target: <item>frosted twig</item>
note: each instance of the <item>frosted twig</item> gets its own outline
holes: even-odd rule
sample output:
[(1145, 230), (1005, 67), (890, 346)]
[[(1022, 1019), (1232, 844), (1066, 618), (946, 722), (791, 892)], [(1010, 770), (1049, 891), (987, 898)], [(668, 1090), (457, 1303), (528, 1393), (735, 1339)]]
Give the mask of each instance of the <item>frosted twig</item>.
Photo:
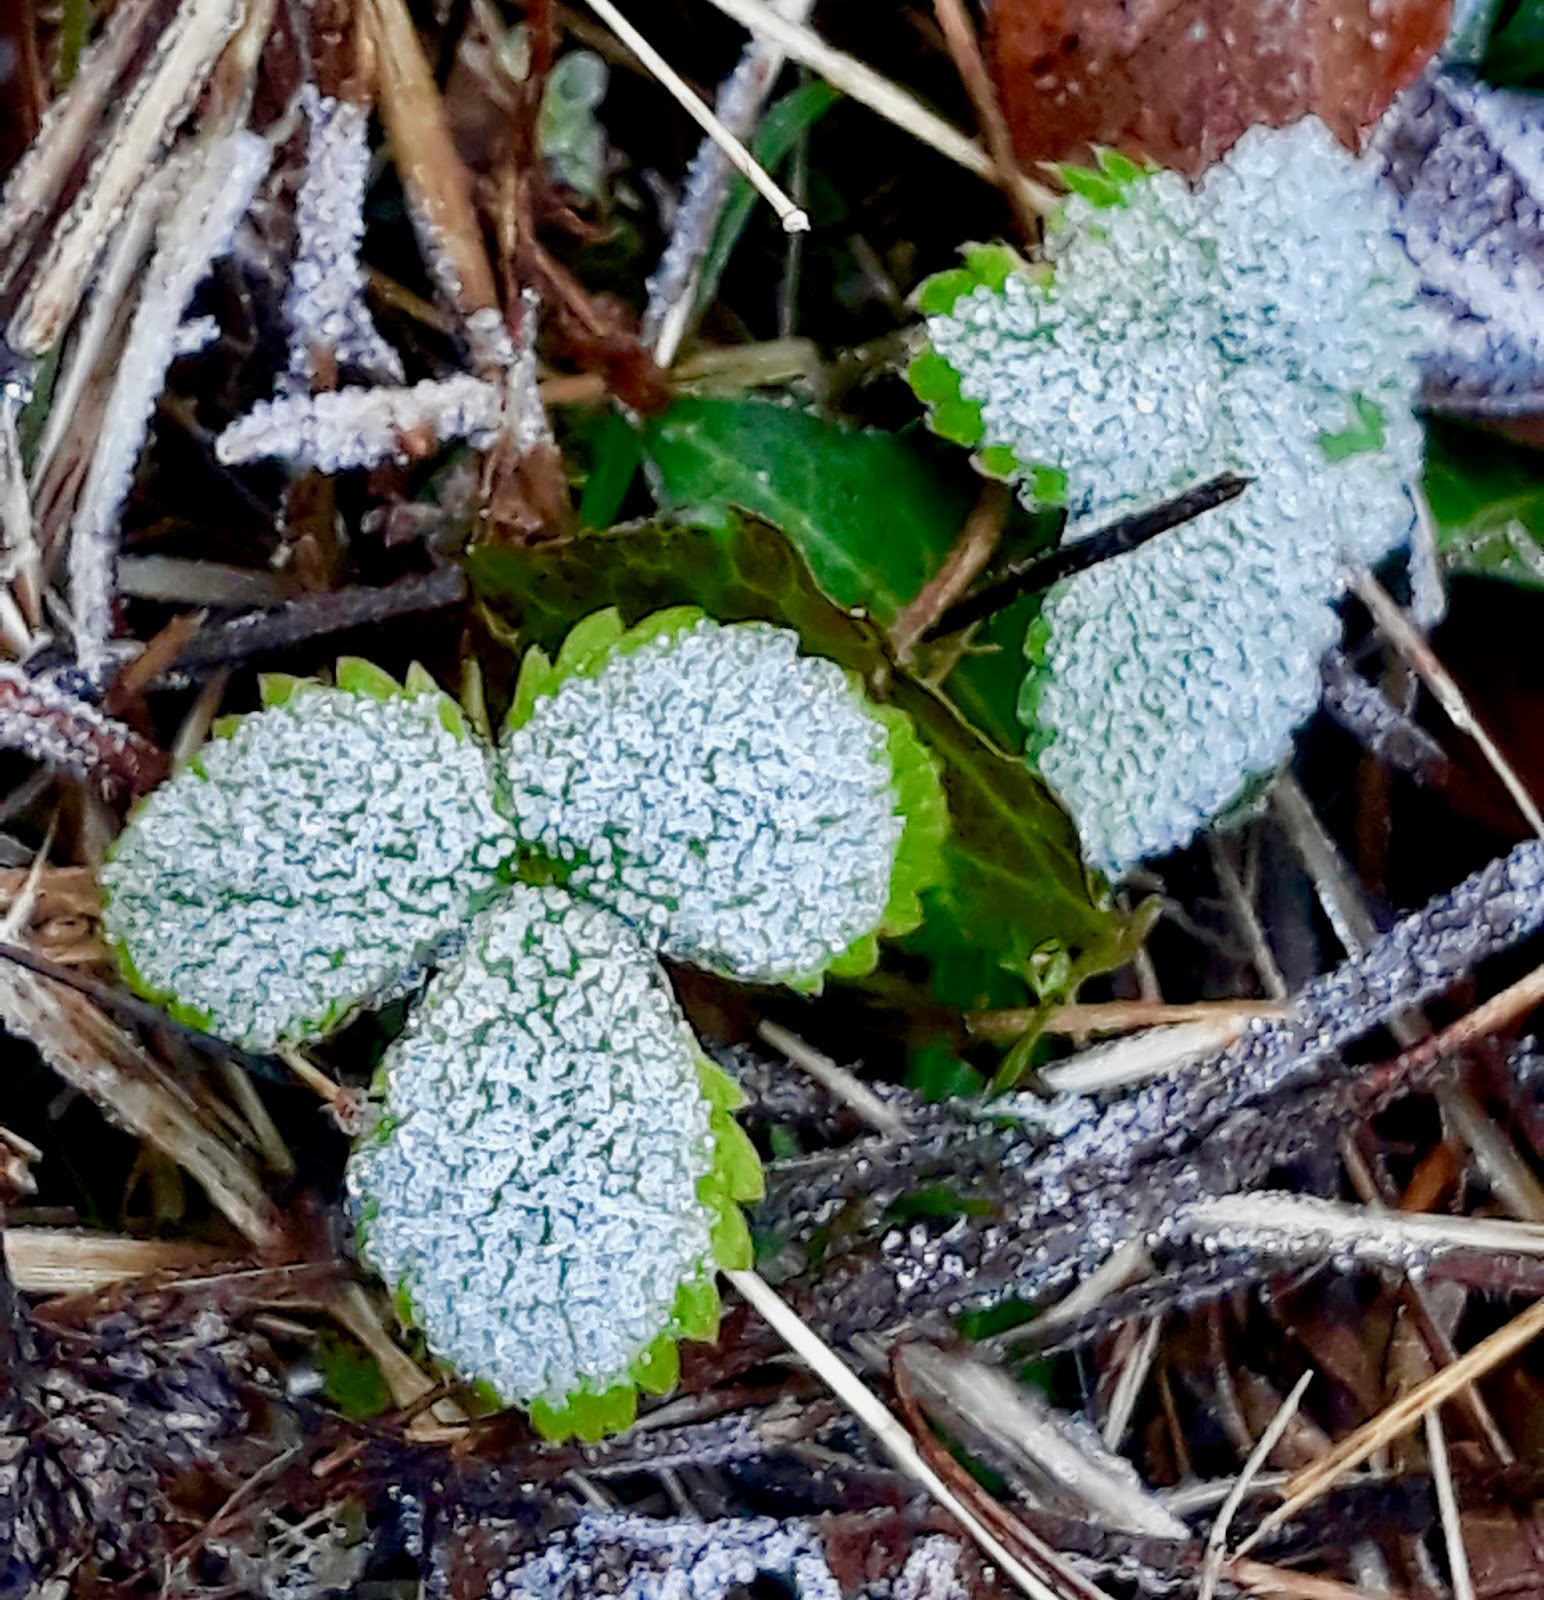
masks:
[(493, 443), (504, 420), (504, 395), (498, 386), (466, 373), (439, 380), (426, 380), (409, 387), (345, 388), (312, 396), (294, 395), (259, 402), (229, 425), (216, 441), (216, 456), (223, 464), (236, 465), (268, 457), (280, 458), (293, 466), (331, 474), (393, 460), (404, 462), (423, 455), (452, 438), (467, 438), (480, 447)]
[(184, 0), (171, 24), (161, 33), (152, 60), (123, 107), (74, 205), (55, 233), (51, 245), (9, 327), (8, 342), (17, 353), (38, 358), (54, 345), (73, 315), (108, 234), (121, 215), (130, 195), (141, 184), (171, 135), (186, 117), (221, 48), (240, 20), (239, 0)]
[[(641, 338), (653, 346), (656, 360), (663, 368), (671, 364), (691, 315), (698, 282), (698, 271), (724, 206), (733, 167), (716, 141), (705, 138), (687, 169), (669, 241), (648, 284), (649, 297), (641, 322)], [(784, 63), (784, 53), (776, 44), (757, 38), (748, 43), (731, 75), (723, 83), (716, 98), (716, 113), (723, 125), (743, 140), (749, 138), (762, 106)], [(779, 14), (801, 25), (807, 20), (814, 0), (772, 0)]]
[(970, 1033), (988, 1039), (1012, 1041), (1039, 1022), (1047, 1034), (1090, 1036), (1132, 1033), (1187, 1024), (1200, 1024), (1237, 1030), (1253, 1020), (1278, 1018), (1286, 1014), (1283, 1005), (1275, 1001), (1226, 999), (1189, 1002), (1141, 1001), (1077, 1002), (1054, 1006), (1045, 1014), (1031, 1007), (969, 1013), (966, 1020)]
[(1234, 1517), (1271, 1453), (1295, 1416), (1305, 1393), (1315, 1374), (1312, 1370), (1303, 1374), (1280, 1406), (1257, 1442), (1219, 1510), (1208, 1538), (1198, 1600), (1212, 1600), (1220, 1575), (1225, 1553), (1227, 1536)]
[(171, 199), (173, 173), (162, 167), (137, 188), (102, 260), (87, 307), (64, 351), (45, 422), (32, 462), (30, 483), (35, 506), (47, 537), (61, 488), (58, 479), (69, 475), (55, 472), (65, 440), (78, 428), (83, 438), (95, 437), (96, 427), (84, 428), (88, 413), (94, 425), (96, 418), (87, 396), (102, 367), (103, 353), (120, 334), (131, 313), (131, 292), (142, 269), (145, 253)]
[(1084, 1095), (1103, 1093), (1185, 1068), (1233, 1043), (1245, 1029), (1247, 1017), (1234, 1013), (1200, 1021), (1149, 1029), (1091, 1048), (1040, 1069), (1039, 1080), (1054, 1093)]
[(1454, 1600), (1475, 1600), (1475, 1588), (1463, 1536), (1461, 1514), (1452, 1478), (1448, 1448), (1439, 1412), (1432, 1408), (1424, 1417), (1426, 1440), (1447, 1555)]
[(363, 207), (370, 160), (367, 115), (361, 107), (324, 95), (309, 83), (302, 90), (301, 103), (309, 122), (305, 174), (296, 200), (296, 246), (285, 303), (289, 332), (289, 372), (310, 388), (318, 377), (318, 360), (356, 367), (375, 379), (400, 383), (405, 379), (400, 356), (380, 335), (366, 303), (359, 251), (364, 232)]
[(72, 169), (92, 134), (100, 127), (107, 99), (140, 41), (141, 31), (152, 9), (151, 0), (127, 0), (113, 8), (99, 39), (81, 58), (69, 89), (50, 106), (38, 133), (11, 171), (0, 199), (0, 290), (8, 289), (15, 272), (30, 250), (36, 226), (58, 201)]
[(1331, 717), (1377, 759), (1393, 769), (1408, 772), (1421, 783), (1435, 782), (1447, 765), (1447, 757), (1432, 736), (1394, 705), (1380, 689), (1368, 682), (1354, 669), (1339, 649), (1332, 649), (1320, 664), (1324, 690), (1321, 704)]
[(106, 666), (119, 520), (153, 409), (174, 354), (178, 327), (189, 300), (216, 257), (223, 254), (269, 163), (269, 147), (257, 136), (241, 132), (207, 148), (185, 191), (158, 230), (157, 246), (105, 408), (100, 433), (72, 523), (69, 571), (78, 663), (89, 676), (99, 676)]
[[(790, 58), (810, 68), (837, 89), (879, 114), (950, 160), (992, 184), (998, 182), (997, 168), (990, 154), (926, 108), (920, 101), (857, 59), (831, 47), (813, 31), (788, 21), (762, 0), (709, 0), (710, 4), (756, 36), (778, 45)], [(1014, 181), (1029, 207), (1044, 216), (1060, 205), (1059, 196), (1020, 174)]]
[(1473, 712), (1458, 684), (1371, 572), (1361, 561), (1348, 561), (1348, 582), (1370, 612), (1380, 631), (1428, 686), (1454, 727), (1474, 741), (1535, 834), (1544, 837), (1544, 817), (1525, 784)]
[(775, 1023), (764, 1021), (758, 1027), (759, 1035), (818, 1083), (835, 1099), (849, 1107), (857, 1116), (884, 1135), (903, 1138), (907, 1130), (904, 1119), (859, 1079), (790, 1031)]
[(787, 233), (808, 232), (809, 216), (774, 182), (742, 142), (702, 101), (696, 93), (627, 19), (610, 0), (586, 0), (590, 7), (617, 35), (711, 139), (718, 145), (731, 165), (744, 176), (773, 209)]
[(981, 1548), (1030, 1600), (1062, 1600), (1055, 1590), (1027, 1568), (967, 1506), (924, 1459), (910, 1435), (850, 1367), (805, 1324), (758, 1275), (746, 1270), (725, 1273), (736, 1289), (786, 1343), (877, 1438), (896, 1464), (953, 1516)]
[(1544, 1255), (1544, 1226), (1500, 1220), (1385, 1210), (1275, 1191), (1210, 1196), (1182, 1206), (1162, 1228), (1165, 1238), (1187, 1241), (1213, 1253), (1239, 1252), (1285, 1260), (1316, 1261), (1334, 1258), (1408, 1270), (1419, 1270), (1436, 1254), (1446, 1250), (1525, 1256)]
[(1262, 989), (1271, 999), (1280, 1002), (1286, 1001), (1289, 989), (1271, 948), (1252, 899), (1233, 864), (1229, 851), (1221, 839), (1214, 833), (1208, 835), (1208, 847), (1214, 870), (1225, 900), (1245, 943)]
[(1090, 1522), (1147, 1537), (1182, 1542), (1190, 1539), (1190, 1529), (1165, 1509), (1145, 1487), (1132, 1465), (1106, 1448), (1087, 1419), (1057, 1410), (1035, 1391), (1013, 1381), (1005, 1371), (964, 1355), (945, 1352), (925, 1342), (908, 1342), (897, 1353), (926, 1407), (989, 1443), (992, 1451), (1026, 1479), (1035, 1500), (1075, 1501)]
[[(40, 558), (33, 525), (32, 506), (25, 475), (18, 431), (18, 422), (24, 399), (21, 385), (0, 382), (0, 584), (7, 584), (25, 573), (28, 584), (36, 588), (40, 571)], [(31, 640), (26, 633), (9, 641), (18, 652), (24, 651)]]
[(1241, 1554), (1254, 1547), (1334, 1486), (1340, 1479), (1461, 1390), (1522, 1350), (1544, 1331), (1544, 1300), (1539, 1301), (1428, 1379), (1407, 1392), (1325, 1454), (1287, 1479), (1283, 1504), (1267, 1516), (1240, 1549)]
[(0, 663), (0, 746), (12, 749), (52, 769), (119, 791), (142, 794), (165, 777), (166, 759), (156, 747), (91, 704), (44, 678), (29, 677), (21, 668)]

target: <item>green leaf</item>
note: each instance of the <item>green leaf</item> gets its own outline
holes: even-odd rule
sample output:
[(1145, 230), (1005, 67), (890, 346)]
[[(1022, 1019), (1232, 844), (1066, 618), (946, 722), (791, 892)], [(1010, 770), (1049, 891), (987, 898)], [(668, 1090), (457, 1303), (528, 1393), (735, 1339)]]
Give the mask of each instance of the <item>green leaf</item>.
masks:
[(596, 529), (608, 527), (618, 518), (642, 460), (641, 440), (637, 428), (617, 411), (609, 408), (597, 413), (569, 437), (587, 463), (577, 518), (582, 527)]
[[(802, 84), (773, 104), (762, 117), (751, 147), (759, 163), (768, 171), (776, 171), (802, 137), (840, 98), (839, 93), (818, 78)], [(711, 243), (703, 262), (697, 300), (698, 307), (706, 307), (716, 298), (723, 272), (759, 201), (749, 182), (738, 174), (731, 179), (730, 190)]]
[(1320, 433), (1318, 443), (1326, 458), (1333, 463), (1339, 463), (1357, 454), (1370, 453), (1382, 449), (1385, 443), (1385, 413), (1378, 403), (1361, 394), (1350, 396), (1350, 405), (1355, 416), (1348, 429), (1335, 433)]
[(323, 1380), (323, 1395), (347, 1420), (358, 1422), (368, 1420), (381, 1414), (391, 1406), (389, 1390), (375, 1360), (351, 1340), (324, 1328), (319, 1336), (317, 1352)]
[(1491, 34), (1484, 54), (1482, 74), (1490, 83), (1511, 86), (1544, 84), (1544, 4), (1539, 0), (1522, 0), (1510, 8)]
[(695, 604), (725, 622), (757, 618), (790, 625), (808, 647), (860, 675), (872, 699), (888, 700), (910, 715), (923, 741), (940, 761), (952, 832), (944, 848), (947, 884), (923, 897), (928, 917), (942, 897), (959, 927), (995, 959), (1023, 964), (1049, 942), (1100, 969), (1121, 959), (1123, 922), (1082, 866), (1072, 825), (1051, 794), (1022, 761), (1006, 755), (969, 726), (942, 694), (896, 671), (874, 626), (827, 600), (788, 539), (764, 522), (730, 513), (706, 527), (655, 521), (522, 550), (482, 544), (470, 552), (469, 573), (484, 597), (538, 647), (557, 648), (571, 623), (605, 605), (619, 605), (624, 624), (670, 605)]
[(1544, 587), (1544, 455), (1503, 441), (1486, 432), (1443, 423), (1428, 430), (1425, 482), (1426, 498), (1437, 526), (1438, 547), (1446, 567), (1455, 573), (1496, 578), (1531, 587)]
[(803, 557), (825, 594), (843, 608), (862, 608), (887, 627), (945, 560), (970, 509), (970, 494), (932, 470), (913, 443), (882, 432), (855, 432), (793, 407), (764, 399), (681, 401), (648, 429), (645, 439), (663, 509), (740, 507), (778, 525)]
[(941, 1102), (951, 1099), (980, 1096), (986, 1086), (982, 1074), (960, 1058), (948, 1044), (936, 1040), (913, 1049), (908, 1055), (905, 1085), (921, 1094), (930, 1102)]

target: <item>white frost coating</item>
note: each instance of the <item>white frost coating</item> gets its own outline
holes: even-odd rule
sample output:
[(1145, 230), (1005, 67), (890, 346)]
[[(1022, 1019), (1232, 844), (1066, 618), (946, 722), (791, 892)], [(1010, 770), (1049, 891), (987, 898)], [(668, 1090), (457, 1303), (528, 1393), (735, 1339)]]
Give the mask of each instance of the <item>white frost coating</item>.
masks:
[(370, 162), (367, 115), (360, 107), (323, 95), (310, 83), (300, 93), (309, 127), (305, 174), (296, 202), (296, 247), (285, 305), (290, 331), (290, 371), (309, 385), (315, 376), (316, 351), (331, 352), (341, 364), (358, 368), (372, 377), (402, 383), (404, 374), (400, 356), (380, 335), (366, 303), (359, 251), (364, 232), (363, 207)]
[(230, 466), (268, 457), (281, 459), (294, 466), (329, 474), (394, 460), (403, 462), (453, 438), (466, 438), (479, 447), (491, 444), (501, 426), (504, 400), (500, 387), (460, 373), (442, 380), (425, 380), (409, 387), (351, 387), (310, 396), (296, 395), (258, 402), (248, 413), (232, 422), (216, 440), (216, 458)]
[(796, 634), (759, 623), (724, 626), (704, 619), (689, 631), (614, 655), (595, 678), (574, 677), (536, 704), (528, 724), (505, 735), (502, 761), (522, 841), (572, 866), (571, 888), (615, 909), (671, 957), (753, 981), (794, 981), (814, 975), (881, 922), (902, 830), (884, 731), (836, 663), (799, 656)]
[(713, 1161), (709, 1114), (696, 1074), (700, 1051), (656, 962), (617, 917), (557, 890), (517, 886), (476, 923), (458, 964), (434, 980), (404, 1034), (387, 1051), (385, 1138), (361, 1142), (348, 1164), (348, 1188), (363, 1221), (363, 1254), (387, 1283), (404, 1287), (430, 1347), (466, 1378), (486, 1380), (506, 1401), (561, 1403), (582, 1387), (605, 1390), (669, 1326), (678, 1289), (710, 1262), (710, 1213), (695, 1191)]
[(72, 522), (69, 567), (78, 661), (85, 672), (95, 678), (105, 668), (119, 521), (157, 397), (177, 348), (183, 312), (214, 259), (227, 252), (236, 226), (268, 168), (270, 153), (264, 140), (243, 131), (211, 145), (183, 194), (158, 230), (156, 248), (104, 410), (96, 447)]
[[(603, 1593), (613, 1600), (722, 1600), (750, 1590), (760, 1576), (791, 1580), (795, 1600), (843, 1600), (843, 1592), (828, 1565), (821, 1545), (810, 1528), (759, 1517), (703, 1523), (681, 1519), (659, 1520), (622, 1514), (585, 1514), (574, 1528), (554, 1536), (541, 1550), (490, 1583), (487, 1600), (586, 1600)], [(910, 1600), (954, 1600), (954, 1589), (918, 1587), (935, 1566), (957, 1584), (953, 1565), (941, 1563), (935, 1545), (959, 1546), (941, 1538), (921, 1541), (929, 1561), (917, 1566), (915, 1581), (903, 1591)]]
[(123, 946), (142, 983), (209, 1019), (211, 1030), (252, 1050), (317, 1033), (352, 1007), (392, 991), (432, 947), (461, 928), (478, 898), (495, 888), (498, 866), (514, 852), (514, 836), (493, 807), (486, 751), (477, 741), (449, 732), (440, 720), (445, 702), (437, 695), (379, 700), (307, 686), (286, 704), (243, 719), (229, 739), (212, 741), (199, 755), (202, 772), (189, 768), (146, 799), (104, 870), (106, 933)]
[(1340, 549), (1373, 563), (1409, 539), (1423, 443), (1413, 410), (1428, 331), (1411, 266), (1388, 232), (1388, 209), (1368, 168), (1349, 157), (1315, 119), (1286, 130), (1252, 130), (1194, 190), (1170, 172), (1132, 181), (1123, 204), (1105, 210), (1074, 197), (1048, 247), (1055, 274), (1049, 288), (1016, 274), (999, 294), (981, 286), (927, 321), (931, 345), (960, 376), (962, 396), (981, 404), (985, 446), (1007, 446), (1023, 469), (1044, 464), (1067, 472), (1068, 541), (1230, 469), (1255, 480), (1242, 498), (1061, 584), (1045, 600), (1023, 712), (1040, 768), (1074, 815), (1088, 859), (1113, 875), (1187, 840), (1290, 752), (1293, 732), (1319, 700), (1318, 660), (1339, 635)]

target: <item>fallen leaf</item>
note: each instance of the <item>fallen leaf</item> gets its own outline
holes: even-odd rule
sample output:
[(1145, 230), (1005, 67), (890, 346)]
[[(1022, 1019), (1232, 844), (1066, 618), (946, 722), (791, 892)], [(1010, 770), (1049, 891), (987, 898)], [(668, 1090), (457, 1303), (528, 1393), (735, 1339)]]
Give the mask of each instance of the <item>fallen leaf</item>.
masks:
[(1316, 113), (1351, 147), (1441, 45), (1448, 27), (1450, 0), (1318, 0), (1306, 7), (1211, 0), (1002, 0), (992, 10), (990, 53), (1000, 94), (1021, 160), (1085, 160), (1092, 145), (1107, 145), (1195, 174), (1220, 157), (1253, 124), (1284, 125)]

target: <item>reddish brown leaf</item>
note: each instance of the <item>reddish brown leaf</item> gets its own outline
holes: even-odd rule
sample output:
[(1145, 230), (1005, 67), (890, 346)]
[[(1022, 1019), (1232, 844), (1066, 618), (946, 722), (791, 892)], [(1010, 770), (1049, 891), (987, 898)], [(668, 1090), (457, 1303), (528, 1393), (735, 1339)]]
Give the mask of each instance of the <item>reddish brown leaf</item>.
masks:
[(1090, 144), (1110, 145), (1193, 174), (1217, 159), (1253, 124), (1284, 125), (1314, 112), (1352, 147), (1400, 89), (1412, 81), (1446, 36), (1451, 0), (1107, 0), (1000, 0), (992, 9), (990, 45), (994, 71), (1019, 155), (1024, 160), (1087, 159)]

